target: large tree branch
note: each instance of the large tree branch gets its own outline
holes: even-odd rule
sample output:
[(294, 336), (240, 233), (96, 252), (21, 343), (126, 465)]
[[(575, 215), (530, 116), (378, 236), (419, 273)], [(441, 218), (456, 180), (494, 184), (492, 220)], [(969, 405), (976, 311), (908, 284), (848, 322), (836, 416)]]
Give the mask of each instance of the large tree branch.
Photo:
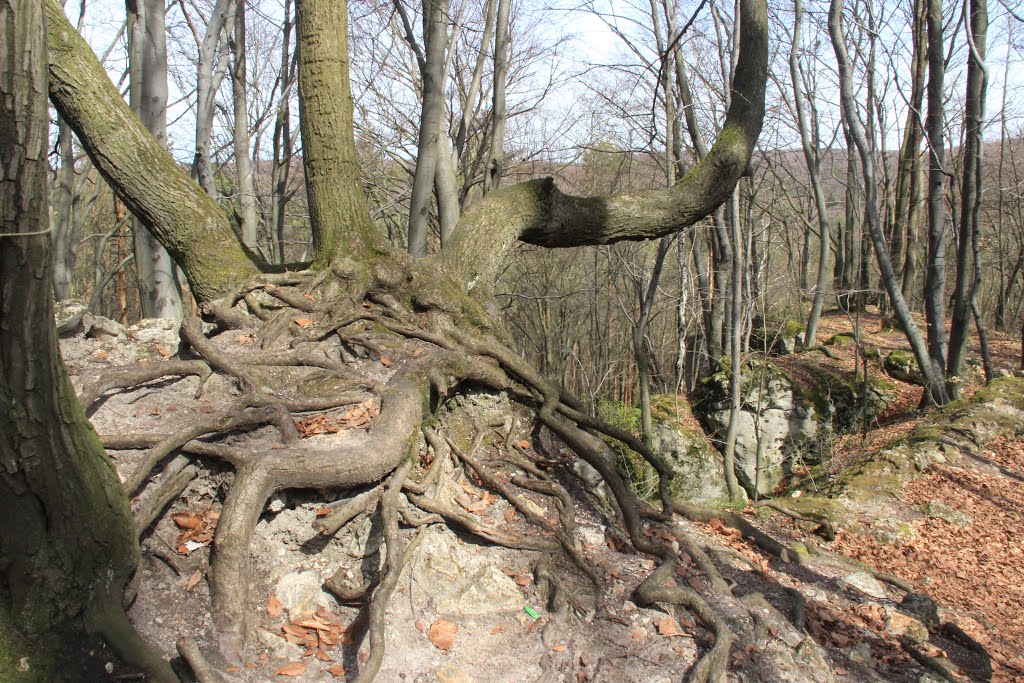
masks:
[(506, 252), (519, 240), (544, 247), (566, 247), (614, 243), (618, 241), (653, 239), (674, 233), (708, 216), (727, 199), (736, 183), (746, 172), (763, 122), (768, 56), (766, 0), (742, 0), (740, 7), (741, 42), (740, 55), (733, 77), (731, 104), (724, 124), (709, 154), (669, 189), (599, 197), (578, 197), (560, 193), (552, 179), (530, 181), (491, 193), (467, 212), (442, 256), (445, 268), (468, 288), (490, 285), (505, 259)]
[(75, 132), (99, 171), (136, 217), (142, 220), (185, 273), (193, 293), (200, 301), (219, 297), (234, 284), (257, 274), (259, 270), (243, 249), (225, 212), (188, 175), (166, 150), (145, 128), (123, 99), (88, 45), (67, 19), (57, 0), (47, 0), (49, 67), (49, 95), (53, 104)]

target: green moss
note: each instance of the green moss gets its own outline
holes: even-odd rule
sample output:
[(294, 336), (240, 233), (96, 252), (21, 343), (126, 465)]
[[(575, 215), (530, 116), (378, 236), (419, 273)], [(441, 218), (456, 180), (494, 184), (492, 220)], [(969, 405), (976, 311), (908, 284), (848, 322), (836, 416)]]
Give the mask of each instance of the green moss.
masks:
[(839, 333), (825, 341), (825, 345), (842, 348), (855, 346), (856, 342), (856, 338), (851, 333)]

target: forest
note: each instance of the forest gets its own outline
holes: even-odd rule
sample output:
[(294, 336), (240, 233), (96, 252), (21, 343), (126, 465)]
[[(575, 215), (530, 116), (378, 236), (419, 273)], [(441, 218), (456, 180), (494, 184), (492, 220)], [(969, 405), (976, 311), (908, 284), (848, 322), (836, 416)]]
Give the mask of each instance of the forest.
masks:
[(1024, 512), (1024, 111), (1020, 110), (1024, 8), (1011, 0), (773, 0), (538, 3), (533, 0), (140, 0), (4, 1), (0, 3), (0, 209), (0, 678), (15, 681), (639, 681), (1012, 681), (1024, 678), (1024, 558), (1017, 534)]

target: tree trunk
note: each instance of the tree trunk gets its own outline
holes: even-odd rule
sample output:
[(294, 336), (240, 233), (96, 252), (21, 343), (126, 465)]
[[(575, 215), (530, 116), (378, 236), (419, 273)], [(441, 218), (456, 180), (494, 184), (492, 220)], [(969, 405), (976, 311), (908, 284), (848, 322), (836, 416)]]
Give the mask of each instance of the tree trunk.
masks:
[(231, 41), (232, 63), (231, 73), (233, 114), (233, 142), (242, 242), (253, 252), (260, 253), (258, 238), (258, 218), (255, 183), (250, 152), (247, 91), (248, 83), (246, 49), (247, 45), (246, 30), (246, 0), (237, 0), (234, 15), (234, 33)]
[(968, 62), (966, 92), (966, 108), (964, 120), (964, 143), (956, 282), (954, 287), (952, 320), (946, 369), (949, 393), (954, 399), (960, 396), (960, 378), (967, 349), (972, 311), (981, 275), (981, 262), (975, 260), (975, 247), (980, 229), (980, 215), (983, 190), (983, 152), (984, 100), (986, 95), (987, 75), (984, 61), (988, 23), (986, 0), (971, 0), (969, 5), (970, 17), (968, 23)]
[(54, 105), (76, 133), (96, 167), (133, 213), (145, 222), (185, 274), (192, 292), (200, 301), (215, 298), (258, 272), (239, 244), (227, 216), (212, 198), (202, 192), (161, 144), (144, 127), (122, 98), (88, 45), (70, 24), (56, 0), (47, 0), (46, 8), (49, 25), (49, 95)]
[(69, 243), (72, 238), (73, 228), (73, 208), (75, 184), (75, 175), (72, 131), (68, 125), (58, 117), (58, 145), (61, 165), (58, 173), (59, 187), (58, 205), (56, 222), (53, 226), (53, 289), (56, 300), (61, 301), (72, 297), (71, 287), (74, 268), (74, 262), (68, 258), (71, 252)]
[(490, 139), (490, 147), (485, 165), (483, 189), (485, 194), (498, 188), (504, 172), (504, 141), (507, 116), (506, 95), (508, 56), (509, 47), (508, 42), (510, 23), (509, 17), (511, 0), (498, 0), (495, 34), (493, 79), (492, 125)]
[[(0, 6), (0, 41), (5, 47), (0, 62), (0, 165), (6, 172), (0, 179), (0, 318), (0, 402), (0, 461), (5, 475), (0, 479), (0, 552), (4, 566), (0, 588), (4, 598), (0, 613), (0, 667), (6, 680), (45, 681), (59, 678), (55, 660), (87, 630), (102, 633), (124, 659), (149, 666), (157, 681), (177, 681), (169, 666), (157, 658), (131, 629), (121, 606), (121, 593), (138, 560), (138, 547), (128, 501), (114, 470), (76, 398), (59, 354), (50, 289), (52, 258), (45, 189), (48, 116), (46, 98), (46, 18), (43, 5), (30, 0), (12, 0)], [(67, 652), (70, 661), (83, 653)]]
[(920, 211), (921, 152), (920, 148), (923, 138), (921, 115), (924, 95), (927, 63), (926, 0), (915, 0), (913, 8), (913, 48), (911, 64), (912, 82), (907, 119), (900, 155), (893, 220), (903, 225), (901, 232), (905, 237), (902, 277), (902, 293), (908, 301), (912, 297), (917, 265), (918, 222)]
[(285, 209), (291, 197), (289, 182), (293, 151), (290, 111), (290, 101), (291, 89), (295, 79), (295, 62), (292, 55), (291, 40), (294, 21), (291, 15), (291, 0), (286, 0), (284, 8), (281, 63), (278, 77), (279, 87), (279, 98), (272, 139), (272, 159), (271, 184), (273, 192), (270, 223), (273, 262), (277, 264), (286, 263), (285, 244)]
[(842, 26), (842, 0), (831, 0), (829, 14), (829, 31), (839, 68), (841, 106), (844, 119), (859, 156), (864, 179), (866, 226), (869, 230), (879, 268), (894, 311), (902, 327), (925, 379), (927, 400), (939, 405), (947, 401), (943, 377), (937, 373), (928, 356), (928, 349), (911, 316), (889, 257), (885, 242), (883, 230), (878, 215), (878, 205), (873, 156), (863, 126), (856, 111), (852, 82), (852, 68), (845, 44)]
[[(166, 118), (168, 101), (165, 8), (163, 0), (128, 0), (127, 5), (128, 12), (127, 29), (129, 44), (130, 104), (141, 122), (163, 147), (167, 144)], [(174, 261), (143, 221), (135, 216), (133, 225), (135, 259), (142, 316), (148, 317), (180, 319), (182, 315), (182, 299)]]
[(212, 136), (217, 94), (227, 70), (228, 57), (227, 36), (236, 0), (217, 0), (207, 23), (205, 35), (200, 45), (197, 73), (196, 108), (195, 153), (192, 168), (192, 175), (209, 195), (218, 200), (219, 194), (215, 183), (211, 153)]
[(944, 130), (944, 72), (942, 0), (927, 0), (928, 58), (927, 112), (926, 129), (930, 163), (928, 183), (928, 256), (924, 294), (924, 305), (927, 324), (928, 348), (932, 373), (943, 380), (947, 348), (947, 337), (945, 323), (945, 281), (946, 219), (944, 184), (946, 180)]
[(299, 96), (303, 159), (313, 237), (313, 262), (315, 267), (326, 267), (335, 259), (363, 266), (369, 265), (387, 250), (373, 226), (360, 177), (353, 127), (353, 108), (349, 80), (347, 3), (330, 0), (297, 0), (296, 7)]
[(427, 238), (429, 233), (431, 200), (441, 151), (440, 136), (445, 107), (443, 87), (445, 76), (448, 3), (440, 0), (423, 0), (425, 54), (421, 65), (422, 83), (422, 103), (415, 174), (411, 194), (408, 233), (408, 252), (415, 257), (427, 256)]

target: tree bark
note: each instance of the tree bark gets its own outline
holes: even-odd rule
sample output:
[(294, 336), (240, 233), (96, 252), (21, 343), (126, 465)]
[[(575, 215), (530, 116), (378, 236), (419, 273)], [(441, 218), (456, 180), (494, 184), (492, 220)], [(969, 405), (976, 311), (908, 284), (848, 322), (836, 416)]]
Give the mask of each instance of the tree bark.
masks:
[(427, 238), (429, 233), (431, 200), (441, 151), (440, 135), (445, 106), (443, 88), (445, 73), (447, 38), (447, 19), (449, 4), (443, 0), (424, 0), (423, 5), (425, 36), (425, 53), (422, 65), (422, 102), (416, 165), (411, 195), (408, 231), (408, 249), (411, 256), (420, 257), (427, 256)]
[(298, 78), (303, 160), (313, 238), (313, 267), (327, 267), (335, 259), (349, 259), (356, 264), (368, 264), (374, 260), (374, 254), (387, 254), (383, 240), (373, 227), (361, 182), (353, 129), (353, 108), (349, 78), (347, 3), (330, 0), (296, 0)]
[(504, 172), (504, 142), (507, 117), (506, 94), (508, 59), (508, 42), (510, 23), (509, 17), (511, 0), (498, 0), (494, 45), (493, 89), (492, 110), (492, 124), (489, 150), (484, 172), (483, 190), (485, 194), (498, 188)]
[(233, 112), (233, 143), (242, 241), (251, 251), (259, 253), (258, 230), (259, 222), (256, 201), (256, 191), (250, 152), (247, 91), (248, 87), (246, 12), (246, 0), (237, 0), (234, 15), (234, 31), (230, 44), (232, 56), (231, 76)]
[(987, 78), (985, 56), (988, 21), (986, 0), (973, 0), (969, 3), (968, 40), (968, 60), (964, 125), (964, 146), (956, 280), (954, 288), (952, 320), (946, 369), (949, 393), (954, 399), (960, 396), (960, 378), (967, 349), (972, 311), (981, 275), (981, 262), (976, 260), (974, 247), (978, 241), (977, 236), (980, 231), (980, 211), (984, 188), (982, 163), (983, 153), (984, 100), (986, 95)]
[(944, 72), (942, 0), (927, 0), (928, 68), (926, 133), (930, 161), (928, 183), (928, 256), (924, 294), (924, 303), (927, 326), (928, 349), (933, 373), (943, 380), (947, 348), (947, 337), (945, 323), (945, 281), (946, 217), (944, 185), (945, 181), (944, 102)]
[(795, 13), (793, 39), (789, 58), (789, 62), (797, 120), (805, 162), (811, 182), (819, 228), (819, 243), (818, 266), (814, 297), (805, 332), (804, 347), (813, 348), (816, 344), (816, 332), (823, 305), (826, 285), (829, 245), (830, 247), (828, 208), (820, 178), (818, 159), (819, 154), (817, 137), (813, 138), (807, 121), (804, 96), (801, 85), (798, 50), (802, 20), (802, 7), (801, 0), (795, 0)]
[[(129, 77), (131, 106), (147, 130), (165, 147), (167, 138), (166, 119), (168, 101), (165, 8), (163, 0), (128, 0), (127, 4), (127, 32), (129, 39)], [(182, 315), (182, 297), (173, 260), (143, 221), (135, 217), (132, 224), (136, 267), (142, 315), (148, 317), (180, 319)]]
[(765, 4), (762, 0), (742, 0), (743, 45), (732, 84), (733, 98), (722, 129), (707, 157), (692, 168), (672, 188), (621, 195), (582, 198), (560, 193), (551, 179), (531, 181), (493, 192), (465, 213), (450, 247), (442, 255), (446, 269), (467, 287), (490, 286), (509, 249), (517, 240), (545, 247), (564, 247), (613, 243), (618, 241), (650, 239), (669, 235), (708, 216), (728, 198), (734, 185), (747, 171), (763, 118), (767, 60), (767, 22)]
[[(0, 402), (0, 461), (4, 474), (0, 481), (0, 552), (4, 564), (0, 587), (0, 667), (6, 680), (42, 681), (58, 679), (54, 661), (85, 629), (103, 632), (123, 657), (138, 662), (140, 639), (128, 626), (121, 605), (121, 593), (138, 559), (138, 549), (128, 501), (114, 470), (76, 398), (59, 355), (50, 287), (52, 269), (46, 188), (47, 105), (46, 16), (43, 4), (29, 0), (8, 0), (0, 10), (0, 128), (0, 166), (6, 171), (0, 178), (0, 318)], [(160, 681), (176, 681), (170, 667), (156, 660), (152, 671)]]
[(131, 211), (144, 220), (184, 272), (193, 295), (201, 301), (217, 298), (235, 284), (256, 274), (258, 270), (242, 249), (226, 215), (212, 198), (202, 191), (159, 142), (144, 127), (122, 98), (89, 46), (68, 21), (56, 0), (46, 0), (49, 44), (49, 93), (51, 101), (75, 132), (98, 170), (117, 192)]

